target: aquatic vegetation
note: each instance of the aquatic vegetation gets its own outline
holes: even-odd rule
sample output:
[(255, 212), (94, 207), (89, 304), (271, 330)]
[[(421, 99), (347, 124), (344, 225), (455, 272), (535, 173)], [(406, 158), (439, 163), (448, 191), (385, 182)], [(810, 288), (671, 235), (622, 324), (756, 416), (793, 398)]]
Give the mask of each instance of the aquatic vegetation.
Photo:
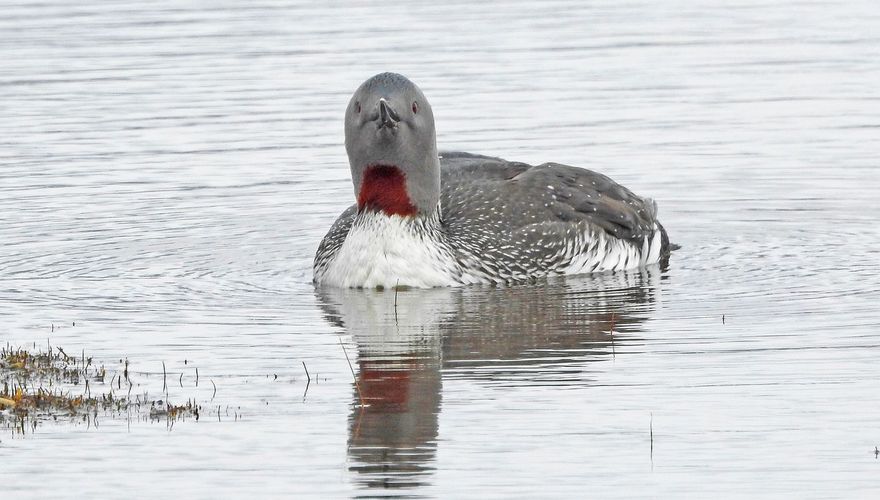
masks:
[(158, 420), (165, 419), (168, 424), (191, 417), (198, 421), (201, 406), (189, 398), (184, 404), (173, 404), (168, 401), (167, 391), (163, 399), (151, 399), (147, 393), (131, 394), (135, 384), (131, 379), (128, 359), (120, 360), (118, 368), (111, 370), (108, 381), (108, 371), (103, 364), (97, 365), (84, 352), (79, 356), (70, 356), (61, 347), (31, 348), (14, 348), (7, 345), (0, 350), (0, 425), (23, 433), (29, 427), (35, 429), (41, 421), (67, 418), (73, 421), (83, 420), (97, 425), (97, 417), (119, 417)]

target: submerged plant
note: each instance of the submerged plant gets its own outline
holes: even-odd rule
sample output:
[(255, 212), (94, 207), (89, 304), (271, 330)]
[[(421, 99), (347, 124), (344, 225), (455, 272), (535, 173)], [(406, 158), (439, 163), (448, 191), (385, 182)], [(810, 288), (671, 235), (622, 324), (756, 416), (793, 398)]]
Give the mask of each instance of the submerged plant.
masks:
[[(166, 399), (151, 400), (146, 393), (132, 396), (131, 391), (134, 385), (130, 377), (128, 360), (120, 360), (121, 370), (116, 370), (107, 383), (108, 372), (104, 365), (96, 366), (91, 357), (68, 355), (62, 348), (47, 346), (45, 351), (38, 349), (13, 348), (8, 345), (0, 350), (0, 424), (15, 431), (24, 432), (27, 427), (36, 428), (39, 422), (43, 420), (66, 418), (76, 421), (82, 419), (97, 424), (97, 416), (109, 416), (144, 417), (155, 421), (163, 419), (171, 426), (176, 421), (191, 417), (198, 420), (200, 407), (193, 399), (179, 405), (172, 404)], [(92, 390), (96, 383), (102, 390)]]

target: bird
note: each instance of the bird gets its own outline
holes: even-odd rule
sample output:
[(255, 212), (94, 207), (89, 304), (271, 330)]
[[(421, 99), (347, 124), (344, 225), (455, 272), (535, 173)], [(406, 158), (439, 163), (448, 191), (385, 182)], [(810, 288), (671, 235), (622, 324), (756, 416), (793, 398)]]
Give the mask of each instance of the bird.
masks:
[(338, 217), (320, 243), (312, 266), (316, 285), (350, 288), (424, 288), (486, 284), (504, 285), (554, 276), (628, 270), (655, 264), (668, 258), (671, 246), (666, 231), (657, 218), (657, 205), (652, 199), (641, 197), (599, 172), (553, 162), (534, 165), (466, 152), (438, 152), (433, 109), (420, 88), (402, 74), (388, 72), (369, 77), (354, 92), (345, 111), (345, 143), (356, 201)]

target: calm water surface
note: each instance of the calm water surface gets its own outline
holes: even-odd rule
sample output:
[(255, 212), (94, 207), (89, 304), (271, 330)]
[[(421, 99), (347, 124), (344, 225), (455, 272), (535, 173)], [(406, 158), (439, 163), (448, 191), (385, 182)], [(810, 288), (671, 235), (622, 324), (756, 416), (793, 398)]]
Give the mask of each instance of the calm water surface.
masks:
[[(6, 428), (0, 438), (0, 483), (11, 498), (176, 496), (182, 498), (323, 496), (510, 497), (709, 497), (870, 498), (880, 488), (880, 361), (880, 228), (877, 214), (880, 179), (880, 9), (873, 1), (597, 2), (428, 2), (390, 9), (382, 3), (170, 2), (11, 2), (0, 5), (0, 341), (14, 345), (52, 344), (87, 353), (115, 368), (127, 356), (140, 390), (161, 391), (163, 361), (173, 378), (168, 397), (221, 407), (208, 417), (175, 425), (110, 417), (91, 422), (42, 422), (23, 435)], [(352, 91), (365, 78), (384, 70), (402, 71), (417, 82), (433, 102), (440, 146), (532, 162), (557, 161), (601, 170), (637, 192), (654, 197), (673, 240), (682, 246), (667, 268), (516, 286), (392, 292), (315, 289), (311, 283), (312, 252), (335, 217), (353, 200), (342, 136), (342, 113)]]

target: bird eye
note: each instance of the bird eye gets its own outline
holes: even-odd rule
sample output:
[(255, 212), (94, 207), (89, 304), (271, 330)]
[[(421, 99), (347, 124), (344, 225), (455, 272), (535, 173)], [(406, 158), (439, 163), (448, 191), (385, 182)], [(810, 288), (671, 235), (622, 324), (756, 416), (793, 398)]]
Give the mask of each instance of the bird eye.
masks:
[(414, 101), (412, 104), (412, 110), (414, 114), (418, 113), (418, 106), (417, 102)]
[(356, 101), (355, 106), (356, 113), (359, 114), (361, 111), (361, 107), (359, 101)]

